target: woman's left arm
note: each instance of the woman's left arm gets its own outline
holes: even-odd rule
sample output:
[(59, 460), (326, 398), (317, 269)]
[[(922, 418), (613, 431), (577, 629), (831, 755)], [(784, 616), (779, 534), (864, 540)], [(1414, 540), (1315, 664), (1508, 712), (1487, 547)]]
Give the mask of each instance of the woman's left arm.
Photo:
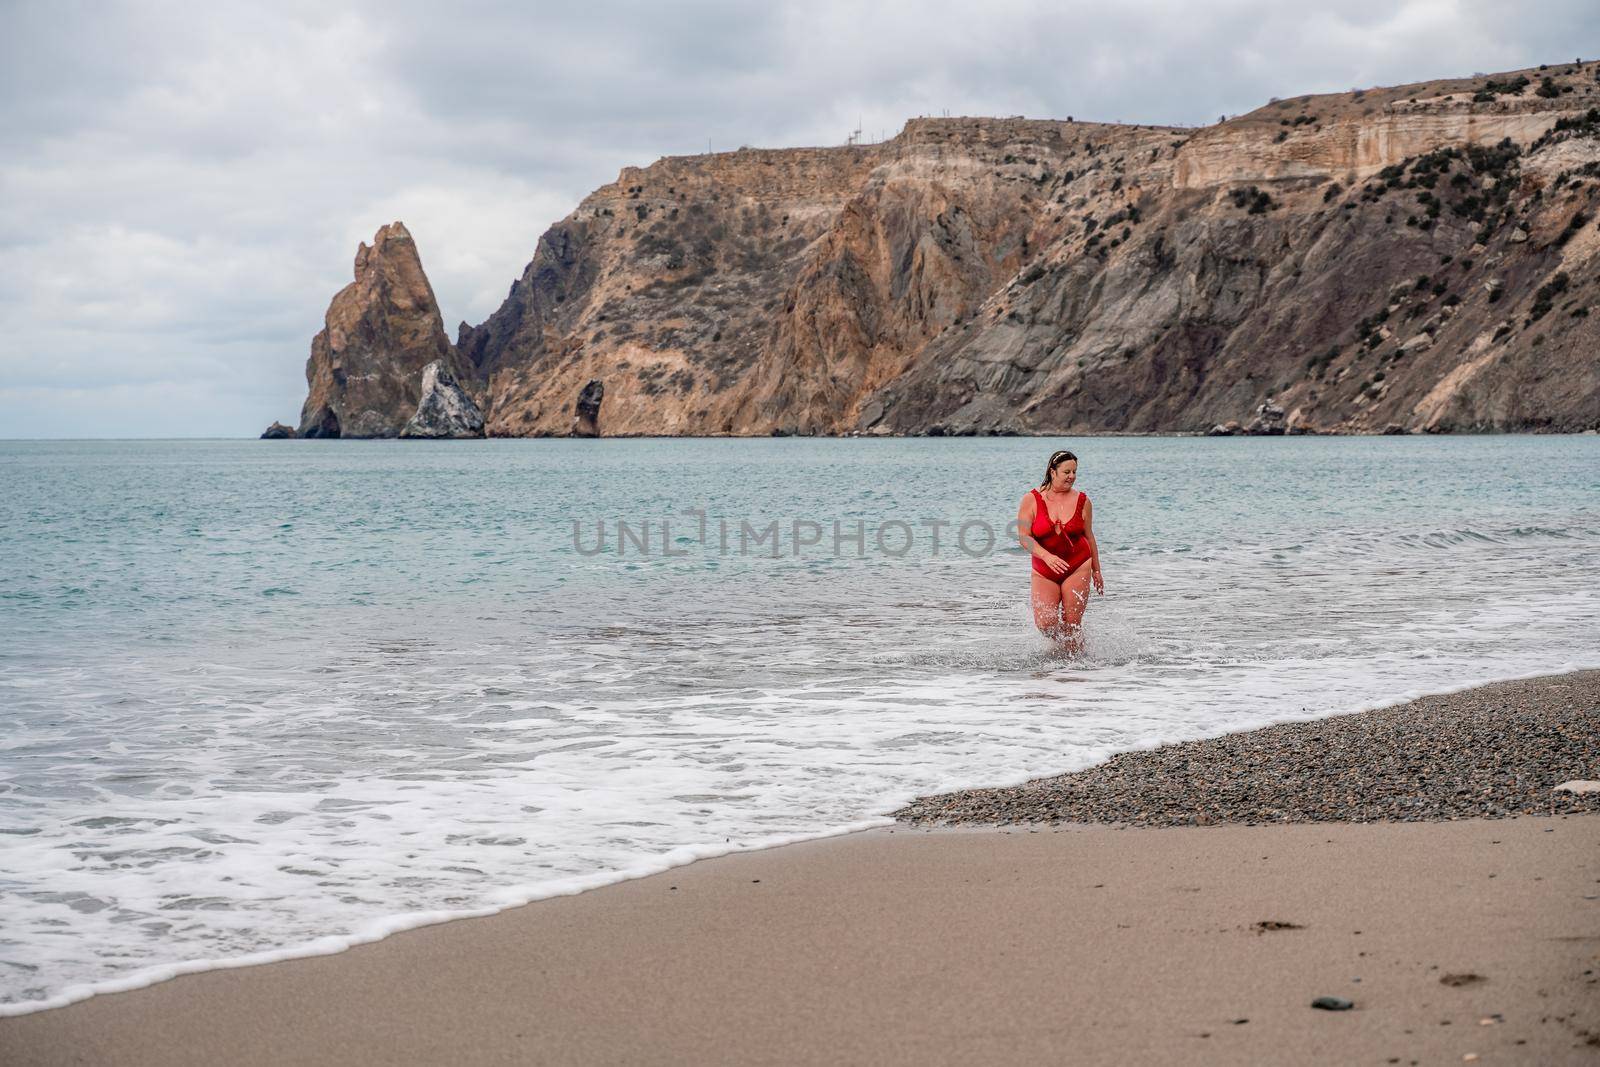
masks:
[(1086, 498), (1084, 502), (1084, 517), (1085, 536), (1088, 540), (1091, 548), (1091, 580), (1096, 593), (1104, 595), (1104, 586), (1097, 543), (1092, 528), (1092, 502)]

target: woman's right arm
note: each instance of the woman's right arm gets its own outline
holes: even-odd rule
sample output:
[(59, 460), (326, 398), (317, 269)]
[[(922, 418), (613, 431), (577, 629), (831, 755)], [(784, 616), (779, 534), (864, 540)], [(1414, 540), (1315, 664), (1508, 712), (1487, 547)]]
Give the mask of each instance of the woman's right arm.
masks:
[(1059, 574), (1065, 574), (1069, 569), (1066, 562), (1047, 550), (1032, 537), (1031, 531), (1036, 515), (1037, 504), (1031, 492), (1024, 495), (1019, 506), (1017, 521), (1017, 527), (1019, 542), (1030, 554), (1040, 559), (1053, 571)]

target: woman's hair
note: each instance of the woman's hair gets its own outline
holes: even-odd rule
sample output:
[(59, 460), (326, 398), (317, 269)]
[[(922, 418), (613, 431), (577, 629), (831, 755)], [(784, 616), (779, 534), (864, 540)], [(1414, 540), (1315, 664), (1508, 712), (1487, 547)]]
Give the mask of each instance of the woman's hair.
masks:
[(1041, 484), (1041, 488), (1048, 487), (1055, 469), (1062, 463), (1069, 460), (1077, 461), (1075, 454), (1067, 450), (1060, 450), (1051, 454), (1044, 478)]

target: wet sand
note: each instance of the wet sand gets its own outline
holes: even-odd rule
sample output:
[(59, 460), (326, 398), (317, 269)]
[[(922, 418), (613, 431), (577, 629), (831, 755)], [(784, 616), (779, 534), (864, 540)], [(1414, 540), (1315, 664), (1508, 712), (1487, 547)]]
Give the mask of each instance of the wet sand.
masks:
[[(338, 955), (200, 974), (0, 1022), (0, 1064), (754, 1063), (1193, 1062), (1600, 1063), (1600, 814), (1452, 822), (1134, 828), (1091, 826), (881, 830), (709, 860), (659, 875), (474, 919), (406, 932)], [(1313, 1010), (1320, 995), (1352, 1000), (1349, 1011)]]

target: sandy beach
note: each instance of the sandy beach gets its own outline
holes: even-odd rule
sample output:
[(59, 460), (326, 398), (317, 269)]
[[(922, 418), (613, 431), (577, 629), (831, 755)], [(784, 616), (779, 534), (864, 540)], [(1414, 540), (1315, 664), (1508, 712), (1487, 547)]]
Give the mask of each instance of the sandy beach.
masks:
[[(790, 1063), (1153, 1062), (1590, 1063), (1600, 1061), (1600, 814), (1587, 812), (1403, 822), (1297, 821), (1247, 826), (1210, 808), (1217, 825), (1124, 827), (1076, 823), (932, 828), (913, 824), (710, 860), (572, 897), (408, 932), (337, 955), (201, 974), (0, 1022), (0, 1060), (8, 1064), (341, 1063)], [(1477, 699), (1528, 714), (1589, 713), (1593, 672), (1454, 694), (1458, 707)], [(1257, 745), (1262, 731), (1196, 745)], [(1317, 997), (1346, 999), (1349, 1010), (1316, 1010)], [(1269, 759), (1244, 765), (1274, 780)], [(1459, 739), (1444, 731), (1434, 744), (1453, 751)]]

